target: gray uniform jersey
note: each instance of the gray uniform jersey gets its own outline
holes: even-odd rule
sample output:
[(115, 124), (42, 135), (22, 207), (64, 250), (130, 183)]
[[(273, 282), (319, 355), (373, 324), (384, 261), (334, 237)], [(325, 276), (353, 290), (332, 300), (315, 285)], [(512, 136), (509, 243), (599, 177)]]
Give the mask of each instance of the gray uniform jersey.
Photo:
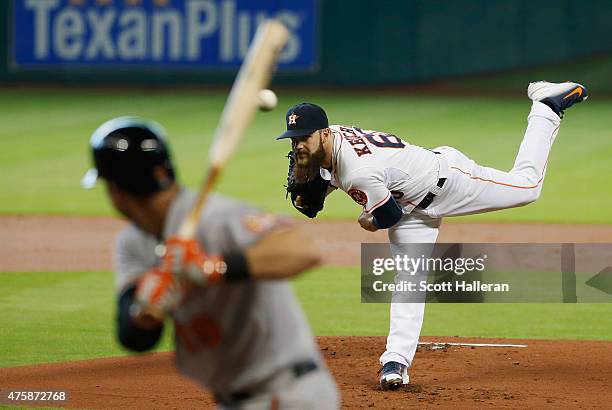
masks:
[[(232, 284), (224, 283), (208, 287), (194, 287), (187, 292), (184, 301), (174, 314), (177, 367), (183, 374), (198, 381), (205, 387), (217, 393), (238, 391), (265, 380), (276, 372), (304, 360), (311, 359), (318, 363), (322, 360), (304, 315), (287, 281), (246, 281)], [(211, 195), (198, 225), (197, 240), (210, 255), (245, 249), (280, 222), (276, 217), (240, 203), (217, 195)], [(128, 226), (117, 239), (115, 259), (118, 286), (121, 290), (160, 262), (154, 253), (158, 241), (135, 226)], [(165, 222), (164, 237), (175, 234), (195, 199), (194, 192), (183, 189), (172, 204)]]

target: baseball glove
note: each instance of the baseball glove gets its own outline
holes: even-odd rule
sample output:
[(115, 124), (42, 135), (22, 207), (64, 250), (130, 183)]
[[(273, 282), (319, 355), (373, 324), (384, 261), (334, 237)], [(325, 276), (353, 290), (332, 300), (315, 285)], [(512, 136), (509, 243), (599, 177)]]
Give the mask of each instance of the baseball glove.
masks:
[(287, 155), (289, 162), (286, 190), (286, 198), (290, 196), (292, 204), (297, 210), (310, 218), (316, 217), (317, 213), (323, 209), (325, 199), (328, 187), (330, 186), (329, 182), (319, 175), (312, 180), (306, 183), (299, 183), (295, 180), (294, 173), (294, 169), (296, 162), (295, 151), (290, 151)]

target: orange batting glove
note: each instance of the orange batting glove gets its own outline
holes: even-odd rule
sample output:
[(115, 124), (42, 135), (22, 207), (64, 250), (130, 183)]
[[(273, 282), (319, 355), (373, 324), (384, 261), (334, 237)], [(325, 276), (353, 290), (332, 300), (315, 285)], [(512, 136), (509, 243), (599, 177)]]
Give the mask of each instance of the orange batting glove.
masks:
[(179, 278), (185, 278), (196, 285), (203, 286), (218, 283), (227, 270), (227, 266), (222, 257), (205, 254), (195, 239), (186, 239), (175, 236), (171, 236), (165, 243), (166, 249), (162, 265), (164, 269), (172, 273)]
[(179, 304), (183, 296), (182, 288), (176, 279), (170, 272), (162, 270), (158, 268), (155, 268), (144, 274), (139, 281), (136, 289), (134, 311), (131, 312), (133, 317), (144, 317), (149, 316), (159, 321), (163, 321), (166, 316), (174, 311)]

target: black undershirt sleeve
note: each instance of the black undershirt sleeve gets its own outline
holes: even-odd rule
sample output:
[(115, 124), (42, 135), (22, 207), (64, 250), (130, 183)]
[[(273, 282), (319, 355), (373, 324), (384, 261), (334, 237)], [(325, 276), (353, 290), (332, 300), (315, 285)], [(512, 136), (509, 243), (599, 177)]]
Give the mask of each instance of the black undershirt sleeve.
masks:
[(134, 297), (136, 286), (134, 285), (123, 291), (119, 298), (118, 305), (118, 314), (117, 331), (119, 342), (126, 348), (133, 351), (140, 352), (149, 350), (157, 344), (162, 334), (163, 325), (158, 328), (150, 330), (140, 328), (134, 324), (130, 314), (130, 308), (134, 301)]
[(380, 229), (386, 229), (391, 227), (397, 223), (401, 218), (403, 213), (402, 210), (393, 197), (394, 196), (390, 196), (388, 200), (382, 205), (375, 209), (372, 213), (374, 217), (373, 223)]

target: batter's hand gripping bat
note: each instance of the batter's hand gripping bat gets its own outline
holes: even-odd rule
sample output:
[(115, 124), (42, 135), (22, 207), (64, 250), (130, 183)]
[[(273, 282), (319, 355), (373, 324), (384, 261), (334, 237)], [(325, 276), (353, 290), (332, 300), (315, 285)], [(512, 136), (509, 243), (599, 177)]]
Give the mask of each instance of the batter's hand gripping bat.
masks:
[[(178, 237), (185, 239), (194, 239), (199, 219), (209, 194), (216, 183), (221, 172), (235, 151), (254, 115), (259, 105), (259, 99), (258, 94), (261, 89), (267, 88), (276, 65), (277, 60), (282, 49), (288, 40), (289, 32), (283, 24), (275, 20), (268, 20), (260, 25), (251, 44), (244, 61), (237, 75), (221, 115), (212, 143), (209, 153), (209, 167), (195, 203), (179, 229)], [(163, 320), (164, 313), (150, 309), (143, 313), (159, 320)]]

